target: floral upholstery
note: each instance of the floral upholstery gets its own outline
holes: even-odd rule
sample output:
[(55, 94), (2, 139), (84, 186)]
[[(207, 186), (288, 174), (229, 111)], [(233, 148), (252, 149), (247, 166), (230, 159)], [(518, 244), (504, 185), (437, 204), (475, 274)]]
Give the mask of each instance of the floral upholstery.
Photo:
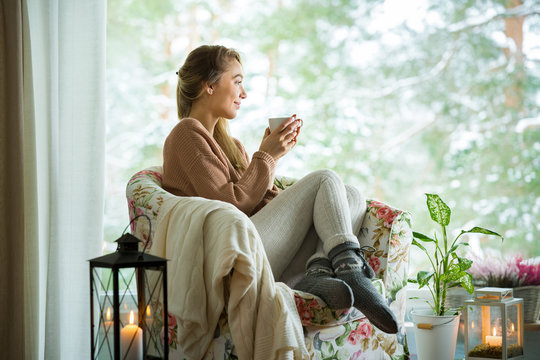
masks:
[[(404, 359), (408, 356), (404, 343), (404, 328), (396, 335), (383, 333), (371, 324), (360, 311), (354, 308), (344, 311), (335, 311), (328, 308), (318, 297), (299, 291), (295, 291), (296, 306), (305, 330), (305, 343), (313, 359)], [(362, 246), (367, 245), (374, 247), (375, 251), (366, 257), (376, 274), (374, 283), (386, 300), (402, 325), (404, 321), (409, 250), (412, 238), (410, 213), (394, 209), (379, 201), (367, 200), (367, 211), (359, 238)], [(147, 215), (154, 224), (164, 200), (174, 196), (161, 188), (162, 178), (162, 167), (153, 167), (134, 174), (128, 183), (126, 191), (130, 218), (134, 219), (137, 215)], [(214, 339), (204, 359), (236, 359), (233, 340), (228, 326), (225, 308), (215, 330)], [(170, 359), (188, 359), (183, 353), (177, 342), (177, 319), (170, 313), (168, 317), (170, 346)], [(143, 240), (142, 246), (154, 237), (150, 232), (150, 225), (146, 218), (138, 217), (132, 224), (131, 230), (134, 235)], [(275, 184), (282, 189), (290, 185), (295, 181), (289, 178), (277, 178)], [(153, 245), (149, 242), (148, 249)]]

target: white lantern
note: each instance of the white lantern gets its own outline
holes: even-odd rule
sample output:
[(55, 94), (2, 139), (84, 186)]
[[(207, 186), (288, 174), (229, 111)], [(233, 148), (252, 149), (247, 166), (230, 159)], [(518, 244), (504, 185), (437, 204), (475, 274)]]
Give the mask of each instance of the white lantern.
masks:
[(491, 287), (475, 290), (473, 299), (465, 301), (465, 349), (466, 359), (474, 360), (487, 359), (523, 359), (523, 299), (513, 297), (513, 290), (509, 288), (495, 288)]

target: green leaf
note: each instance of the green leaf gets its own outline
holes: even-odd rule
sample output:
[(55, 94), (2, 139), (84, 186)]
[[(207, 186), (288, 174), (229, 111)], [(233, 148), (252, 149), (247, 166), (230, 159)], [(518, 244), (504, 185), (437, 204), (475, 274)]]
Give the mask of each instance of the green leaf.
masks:
[(429, 280), (433, 277), (434, 273), (433, 271), (429, 272), (425, 271), (419, 271), (417, 275), (417, 281), (419, 285), (419, 288), (421, 288), (429, 283)]
[(427, 198), (427, 206), (430, 213), (431, 219), (436, 222), (443, 226), (447, 226), (450, 222), (451, 210), (442, 200), (437, 194), (426, 194)]
[(442, 282), (447, 283), (455, 281), (460, 281), (461, 278), (466, 274), (465, 272), (460, 270), (459, 266), (455, 264), (454, 264), (443, 274), (442, 274), (440, 278)]
[(426, 248), (421, 244), (414, 239), (412, 240), (412, 244), (423, 250), (427, 255), (428, 253), (428, 252)]
[(350, 331), (345, 331), (344, 334), (343, 334), (337, 338), (336, 337), (335, 343), (336, 341), (336, 345), (340, 347), (344, 345), (350, 333)]
[(472, 265), (473, 261), (466, 258), (457, 257), (458, 263), (458, 265), (461, 271), (464, 271), (469, 269)]
[(467, 290), (469, 294), (472, 294), (474, 291), (474, 285), (472, 279), (472, 275), (468, 273), (464, 273), (466, 274), (460, 279), (460, 283), (463, 288)]
[(436, 242), (435, 240), (429, 237), (428, 236), (418, 232), (414, 232), (413, 230), (413, 237), (419, 240), (426, 242)]
[(461, 234), (470, 233), (477, 233), (489, 235), (496, 236), (501, 238), (501, 241), (504, 241), (504, 237), (501, 235), (495, 232), (488, 229), (483, 228), (479, 227), (473, 227), (472, 229), (465, 231), (466, 230), (462, 230)]

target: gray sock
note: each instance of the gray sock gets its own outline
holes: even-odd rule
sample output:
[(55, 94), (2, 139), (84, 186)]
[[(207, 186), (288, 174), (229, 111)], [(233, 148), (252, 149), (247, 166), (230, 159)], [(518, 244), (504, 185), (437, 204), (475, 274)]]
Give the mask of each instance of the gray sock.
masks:
[(352, 308), (354, 302), (353, 295), (351, 288), (343, 281), (335, 278), (331, 266), (330, 260), (326, 258), (314, 258), (308, 265), (305, 275), (294, 287), (294, 289), (309, 293), (317, 296), (323, 300), (331, 310), (340, 310)]
[(370, 279), (374, 273), (367, 263), (363, 256), (357, 243), (347, 242), (334, 247), (329, 254), (336, 277), (344, 281), (351, 287), (354, 297), (354, 306), (358, 309), (379, 329), (387, 333), (396, 333), (398, 329), (397, 319), (386, 303), (385, 300), (372, 283)]

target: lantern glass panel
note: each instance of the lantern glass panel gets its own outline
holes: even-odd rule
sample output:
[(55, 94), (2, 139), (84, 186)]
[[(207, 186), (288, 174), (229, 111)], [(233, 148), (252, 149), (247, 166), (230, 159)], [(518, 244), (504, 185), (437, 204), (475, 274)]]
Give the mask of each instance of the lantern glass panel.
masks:
[(467, 309), (468, 313), (467, 320), (468, 334), (469, 356), (481, 357), (489, 354), (491, 358), (495, 358), (502, 359), (502, 329), (501, 325), (502, 309), (501, 305), (478, 305), (471, 306)]
[(97, 325), (94, 328), (94, 342), (93, 346), (95, 350), (95, 359), (104, 360), (108, 360), (113, 358), (114, 350), (114, 309), (112, 296), (113, 278), (113, 274), (110, 268), (99, 268), (95, 267), (92, 269), (93, 283), (93, 294), (94, 296), (93, 303), (96, 310), (93, 314), (93, 323)]
[(140, 304), (142, 304), (139, 321), (140, 326), (143, 330), (146, 354), (158, 358), (164, 358), (164, 351), (163, 340), (160, 335), (164, 325), (163, 294), (163, 268), (145, 269), (144, 276), (140, 278), (139, 284), (143, 287), (139, 293), (145, 295), (140, 298)]
[(507, 313), (506, 331), (507, 343), (507, 356), (509, 359), (517, 355), (521, 355), (523, 347), (523, 335), (521, 330), (523, 325), (519, 323), (523, 320), (519, 315), (522, 311), (522, 303), (518, 302), (518, 303), (509, 304), (506, 309)]
[(523, 304), (522, 299), (516, 299), (512, 297), (511, 289), (484, 288), (477, 291), (476, 295), (486, 292), (491, 292), (509, 290), (510, 292), (508, 297), (493, 299), (476, 296), (477, 300), (469, 300), (465, 302), (466, 318), (466, 358), (475, 360), (478, 359), (517, 359), (522, 358), (523, 352), (523, 325), (522, 308)]

